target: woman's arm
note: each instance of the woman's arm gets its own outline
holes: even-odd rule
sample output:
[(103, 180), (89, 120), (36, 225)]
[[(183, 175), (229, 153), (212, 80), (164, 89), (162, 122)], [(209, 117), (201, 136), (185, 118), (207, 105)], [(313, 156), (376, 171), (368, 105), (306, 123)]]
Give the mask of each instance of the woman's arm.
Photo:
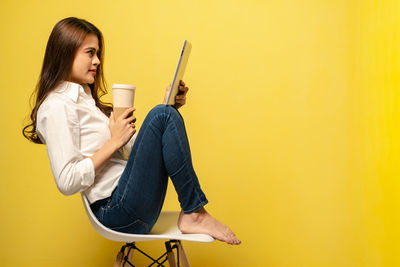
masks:
[(98, 151), (90, 157), (93, 163), (95, 169), (95, 173), (98, 173), (104, 165), (118, 149), (125, 145), (131, 138), (136, 131), (134, 123), (136, 120), (135, 116), (128, 117), (129, 114), (135, 111), (135, 108), (129, 108), (118, 118), (115, 120), (112, 112), (109, 121), (109, 126), (111, 134), (111, 139), (105, 143), (103, 147)]
[(71, 195), (85, 190), (94, 183), (95, 175), (118, 148), (124, 145), (131, 138), (132, 134), (136, 131), (133, 122), (136, 120), (134, 116), (127, 118), (129, 112), (133, 112), (134, 108), (129, 109), (124, 113), (115, 122), (113, 116), (111, 116), (109, 126), (111, 137), (92, 157), (85, 157), (80, 150), (80, 122), (76, 110), (71, 107), (70, 103), (53, 96), (50, 100), (44, 102), (38, 111), (37, 120), (37, 132), (40, 138), (46, 145), (51, 167), (58, 189), (65, 195)]
[(82, 154), (80, 150), (80, 126), (78, 116), (76, 110), (72, 109), (69, 102), (66, 102), (55, 95), (50, 95), (48, 101), (43, 102), (38, 111), (37, 118), (37, 133), (43, 143), (45, 143), (53, 176), (59, 191), (65, 195), (71, 195), (86, 189), (93, 184), (95, 177), (95, 172), (93, 162)]

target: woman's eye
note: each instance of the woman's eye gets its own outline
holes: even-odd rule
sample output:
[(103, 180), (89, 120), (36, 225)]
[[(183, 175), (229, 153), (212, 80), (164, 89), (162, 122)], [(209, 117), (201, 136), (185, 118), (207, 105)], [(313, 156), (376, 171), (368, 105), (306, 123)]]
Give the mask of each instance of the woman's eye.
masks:
[(88, 52), (90, 55), (91, 56), (95, 55), (94, 54), (94, 51), (90, 50), (92, 51), (88, 51)]

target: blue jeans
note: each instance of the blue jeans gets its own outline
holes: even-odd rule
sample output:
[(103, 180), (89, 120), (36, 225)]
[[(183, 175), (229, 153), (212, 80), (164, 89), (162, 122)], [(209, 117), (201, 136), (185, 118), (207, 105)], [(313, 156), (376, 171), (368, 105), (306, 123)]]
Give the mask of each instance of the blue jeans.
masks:
[(126, 166), (116, 188), (110, 197), (97, 201), (91, 205), (92, 210), (101, 223), (107, 227), (114, 230), (127, 233), (144, 234), (149, 232), (157, 220), (163, 205), (168, 182), (168, 176), (170, 176), (178, 196), (182, 210), (187, 214), (197, 211), (208, 202), (202, 190), (192, 165), (191, 154), (184, 124), (183, 119), (177, 110), (173, 106), (158, 105), (148, 113), (139, 131)]

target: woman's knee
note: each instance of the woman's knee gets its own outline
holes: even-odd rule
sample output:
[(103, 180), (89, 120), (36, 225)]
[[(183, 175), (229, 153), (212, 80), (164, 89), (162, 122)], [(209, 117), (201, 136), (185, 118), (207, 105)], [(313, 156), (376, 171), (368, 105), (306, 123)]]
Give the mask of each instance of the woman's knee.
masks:
[(182, 118), (180, 114), (177, 109), (172, 106), (167, 105), (163, 104), (160, 104), (156, 106), (149, 112), (148, 116), (157, 116), (161, 114), (166, 115), (166, 117), (170, 118), (171, 117), (175, 119), (182, 120)]

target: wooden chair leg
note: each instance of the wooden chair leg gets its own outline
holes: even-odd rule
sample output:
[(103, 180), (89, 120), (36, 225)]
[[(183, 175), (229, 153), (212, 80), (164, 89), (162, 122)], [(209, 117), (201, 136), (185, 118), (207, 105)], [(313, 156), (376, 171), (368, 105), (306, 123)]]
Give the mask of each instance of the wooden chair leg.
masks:
[(123, 254), (120, 250), (117, 255), (116, 262), (115, 260), (114, 267), (121, 267), (122, 265), (123, 258)]
[(173, 251), (171, 251), (167, 253), (167, 256), (168, 262), (170, 266), (171, 267), (178, 267), (176, 261), (175, 256)]
[(174, 253), (172, 249), (171, 244), (172, 241), (169, 241), (165, 242), (165, 244), (167, 252), (167, 256), (168, 262), (170, 266), (171, 267), (178, 267), (176, 261)]
[[(133, 253), (134, 253), (134, 249), (133, 247), (129, 247), (128, 250), (128, 254), (127, 256), (129, 263), (132, 263)], [(124, 261), (123, 266), (121, 267), (123, 267), (132, 266)]]
[(134, 248), (132, 248), (129, 250), (128, 257), (128, 261), (130, 261), (131, 263), (133, 256), (134, 252)]
[(183, 267), (190, 267), (190, 265), (185, 252), (182, 245), (180, 240), (178, 240), (176, 244), (177, 244), (178, 249), (179, 253), (179, 257)]

